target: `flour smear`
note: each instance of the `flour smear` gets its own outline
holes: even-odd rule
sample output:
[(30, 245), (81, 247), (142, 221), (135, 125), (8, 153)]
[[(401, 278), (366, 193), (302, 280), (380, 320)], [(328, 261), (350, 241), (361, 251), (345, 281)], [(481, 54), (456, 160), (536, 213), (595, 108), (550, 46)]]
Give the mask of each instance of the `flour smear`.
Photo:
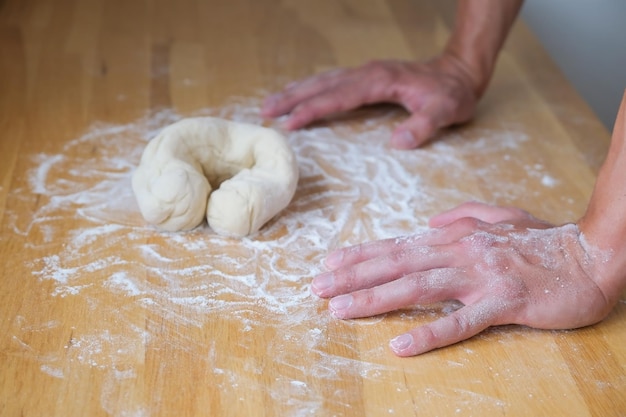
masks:
[[(92, 316), (90, 329), (75, 329), (71, 340), (57, 351), (31, 353), (40, 363), (40, 371), (56, 379), (71, 378), (76, 367), (95, 368), (107, 374), (100, 404), (110, 414), (151, 415), (151, 406), (129, 395), (122, 387), (136, 378), (145, 346), (159, 340), (159, 328), (200, 330), (216, 318), (238, 323), (241, 340), (233, 353), (220, 351), (216, 342), (204, 343), (180, 332), (174, 342), (179, 350), (193, 346), (211, 366), (216, 389), (231, 391), (247, 384), (253, 389), (266, 390), (269, 398), (290, 409), (292, 415), (315, 415), (324, 402), (332, 401), (310, 387), (357, 373), (363, 378), (376, 378), (390, 370), (382, 365), (327, 353), (329, 343), (343, 343), (347, 351), (356, 352), (359, 339), (331, 340), (325, 329), (333, 322), (324, 309), (325, 303), (310, 294), (310, 279), (322, 269), (322, 260), (330, 248), (425, 230), (428, 217), (451, 206), (480, 196), (458, 190), (469, 170), (479, 169), (481, 177), (488, 178), (491, 195), (503, 198), (522, 195), (527, 184), (511, 184), (498, 179), (500, 166), (471, 166), (471, 158), (514, 153), (527, 139), (523, 133), (506, 127), (491, 130), (474, 128), (471, 140), (455, 132), (423, 150), (397, 151), (388, 147), (392, 114), (378, 115), (365, 121), (310, 128), (287, 135), (297, 156), (301, 177), (296, 195), (287, 209), (255, 235), (241, 239), (222, 238), (205, 225), (187, 233), (162, 233), (145, 224), (138, 211), (129, 181), (147, 142), (163, 128), (183, 116), (164, 110), (125, 125), (94, 124), (81, 136), (69, 141), (59, 153), (33, 155), (27, 190), (19, 190), (26, 197), (37, 195), (41, 201), (34, 216), (28, 213), (8, 213), (13, 233), (27, 237), (33, 256), (28, 266), (34, 278), (52, 290), (48, 296), (84, 304)], [(279, 329), (266, 352), (284, 376), (265, 386), (225, 364), (238, 348), (241, 360), (246, 360), (246, 343), (253, 343), (259, 329)], [(241, 98), (215, 109), (208, 109), (189, 116), (213, 116), (260, 124), (260, 98)], [(540, 165), (529, 167), (529, 179), (553, 188), (559, 181)], [(454, 394), (463, 401), (450, 407), (492, 402), (495, 410), (502, 407), (500, 399)], [(33, 326), (28, 317), (17, 317), (16, 326), (23, 333)], [(349, 322), (344, 325), (358, 327), (373, 325), (383, 317)], [(54, 320), (36, 331), (56, 331), (62, 324)], [(264, 370), (253, 361), (243, 367), (255, 375)], [(383, 345), (371, 357), (387, 354)], [(300, 346), (298, 357), (286, 346)], [(29, 349), (17, 333), (15, 343)], [(117, 305), (107, 305), (103, 300), (118, 299)], [(115, 322), (116, 334), (109, 328)]]

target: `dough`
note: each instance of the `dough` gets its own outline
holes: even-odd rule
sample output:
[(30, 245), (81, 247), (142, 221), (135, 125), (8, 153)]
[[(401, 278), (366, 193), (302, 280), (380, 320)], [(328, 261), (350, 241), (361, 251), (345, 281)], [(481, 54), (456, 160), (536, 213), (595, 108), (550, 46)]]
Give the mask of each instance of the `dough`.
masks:
[(167, 127), (155, 138), (148, 143), (132, 179), (132, 186), (141, 212), (146, 221), (168, 231), (192, 229), (200, 224), (206, 216), (209, 225), (217, 234), (241, 237), (258, 231), (263, 225), (288, 205), (295, 192), (299, 174), (296, 159), (284, 136), (274, 130), (250, 124), (240, 123), (209, 117), (184, 119)]

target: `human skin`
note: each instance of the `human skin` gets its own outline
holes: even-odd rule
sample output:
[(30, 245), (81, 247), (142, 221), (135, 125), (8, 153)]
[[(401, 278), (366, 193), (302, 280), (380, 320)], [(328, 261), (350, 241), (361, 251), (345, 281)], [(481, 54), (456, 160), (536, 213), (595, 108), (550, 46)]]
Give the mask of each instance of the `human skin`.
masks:
[(276, 117), (289, 114), (283, 126), (289, 130), (297, 129), (329, 115), (350, 110), (364, 105), (383, 102), (399, 104), (411, 113), (410, 117), (396, 128), (392, 134), (391, 146), (401, 149), (411, 149), (419, 146), (434, 136), (439, 129), (470, 120), (474, 114), (477, 102), (483, 94), (490, 80), (498, 54), (521, 6), (523, 0), (460, 0), (457, 7), (456, 22), (451, 36), (441, 55), (425, 62), (401, 61), (374, 61), (357, 68), (337, 69), (289, 84), (283, 91), (266, 98), (261, 111), (264, 117)]
[(418, 304), (428, 304), (448, 300), (458, 300), (464, 305), (451, 314), (412, 330), (391, 340), (390, 347), (399, 356), (417, 355), (470, 338), (490, 326), (509, 324), (520, 324), (541, 329), (572, 329), (594, 324), (605, 318), (618, 301), (626, 286), (626, 184), (623, 178), (626, 165), (626, 91), (615, 124), (607, 159), (601, 169), (586, 214), (576, 223), (555, 226), (540, 220), (517, 208), (492, 206), (475, 202), (467, 203), (431, 218), (429, 231), (414, 236), (377, 241), (332, 251), (325, 260), (329, 271), (313, 278), (312, 291), (320, 297), (330, 298), (329, 309), (336, 318), (344, 319), (371, 316)]
[[(464, 306), (451, 314), (393, 339), (389, 346), (399, 357), (416, 355), (470, 338), (490, 326), (516, 323), (544, 329), (569, 329), (594, 324), (606, 317), (617, 302), (626, 284), (626, 183), (623, 179), (626, 162), (626, 97), (620, 108), (607, 158), (600, 172), (587, 212), (577, 223), (557, 226), (542, 221), (519, 209), (467, 203), (432, 218), (429, 231), (420, 235), (373, 242), (331, 252), (325, 261), (329, 271), (313, 278), (312, 291), (320, 297), (330, 298), (329, 309), (336, 318), (345, 319), (375, 315), (421, 303), (426, 304), (447, 300), (459, 300)], [(455, 27), (443, 54), (427, 62), (377, 61), (359, 68), (334, 70), (290, 85), (283, 91), (266, 99), (262, 111), (265, 117), (289, 114), (284, 124), (287, 129), (296, 129), (331, 114), (378, 102), (392, 102), (404, 106), (412, 115), (392, 133), (391, 145), (406, 150), (421, 145), (443, 127), (469, 120), (491, 77), (498, 53), (522, 4), (522, 0), (459, 0)]]

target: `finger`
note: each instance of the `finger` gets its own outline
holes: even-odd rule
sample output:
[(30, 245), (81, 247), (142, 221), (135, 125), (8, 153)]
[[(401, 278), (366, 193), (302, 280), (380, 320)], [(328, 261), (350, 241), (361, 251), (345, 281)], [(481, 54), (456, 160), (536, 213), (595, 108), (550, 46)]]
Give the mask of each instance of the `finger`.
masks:
[(354, 292), (349, 294), (341, 295), (330, 300), (329, 309), (333, 316), (342, 319), (373, 316), (402, 308), (410, 305), (421, 304), (429, 304), (445, 300), (456, 299), (459, 292), (465, 291), (466, 281), (461, 272), (454, 268), (442, 268), (406, 275), (396, 280), (375, 287)]
[(328, 254), (324, 261), (327, 268), (333, 269), (358, 263), (373, 258), (385, 255), (403, 249), (408, 246), (425, 246), (439, 243), (436, 236), (442, 234), (440, 229), (430, 229), (416, 235), (385, 239), (359, 244), (334, 250)]
[(339, 69), (330, 71), (310, 77), (300, 81), (290, 83), (283, 91), (270, 96), (264, 101), (261, 111), (262, 116), (267, 117), (275, 117), (289, 113), (299, 104), (327, 90), (331, 90), (336, 86), (342, 83), (347, 72), (346, 70)]
[(429, 219), (429, 227), (439, 227), (450, 224), (462, 218), (469, 217), (475, 218), (487, 223), (495, 224), (496, 223), (514, 220), (527, 219), (531, 217), (526, 211), (512, 207), (502, 207), (473, 201), (464, 203), (450, 210), (441, 213)]
[(399, 336), (390, 341), (390, 347), (397, 355), (402, 357), (418, 355), (441, 347), (448, 346), (473, 337), (493, 324), (499, 324), (496, 319), (505, 305), (486, 301), (482, 301), (475, 304), (467, 305), (449, 315)]
[(284, 127), (289, 130), (293, 130), (305, 126), (314, 121), (329, 115), (343, 112), (382, 100), (382, 96), (373, 95), (371, 91), (371, 87), (357, 79), (353, 81), (345, 80), (340, 84), (331, 88), (325, 89), (318, 94), (301, 101), (293, 108), (289, 117), (285, 123)]
[(434, 136), (438, 129), (450, 123), (445, 123), (448, 119), (447, 115), (439, 114), (436, 107), (432, 106), (414, 113), (405, 121), (398, 126), (393, 133), (391, 139), (391, 144), (394, 148), (401, 149), (414, 149), (421, 145)]
[(327, 268), (332, 270), (356, 264), (374, 258), (385, 256), (398, 251), (420, 246), (423, 247), (449, 244), (458, 240), (481, 227), (480, 221), (474, 219), (468, 218), (450, 225), (446, 228), (430, 229), (418, 234), (370, 242), (356, 245), (335, 250), (329, 253), (324, 262)]
[(409, 247), (367, 260), (359, 263), (321, 274), (313, 279), (311, 289), (317, 295), (324, 298), (348, 293), (367, 288), (371, 288), (398, 279), (403, 276), (417, 272), (425, 271), (436, 268), (454, 267), (459, 260), (464, 259), (463, 255), (457, 257), (458, 245), (442, 245), (438, 246), (419, 246)]

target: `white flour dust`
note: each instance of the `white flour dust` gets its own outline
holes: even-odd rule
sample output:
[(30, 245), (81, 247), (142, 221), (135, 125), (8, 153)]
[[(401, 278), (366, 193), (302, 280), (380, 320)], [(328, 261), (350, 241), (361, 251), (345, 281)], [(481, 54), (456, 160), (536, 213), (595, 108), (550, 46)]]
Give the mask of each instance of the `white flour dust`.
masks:
[[(253, 343), (259, 328), (280, 329), (266, 353), (283, 372), (283, 377), (266, 386), (224, 365), (224, 356), (238, 353), (219, 351), (215, 342), (204, 345), (181, 332), (175, 342), (180, 350), (193, 346), (212, 367), (216, 389), (229, 390), (247, 384), (266, 392), (278, 403), (288, 404), (294, 415), (314, 414), (326, 398), (310, 388), (311, 380), (335, 380), (357, 373), (364, 378), (374, 378), (390, 370), (384, 366), (327, 353), (328, 343), (344, 343), (346, 351), (356, 351), (355, 340), (329, 340), (326, 330), (331, 320), (322, 310), (324, 303), (309, 294), (310, 279), (321, 270), (321, 261), (330, 248), (424, 230), (428, 216), (479, 195), (458, 190), (469, 170), (479, 170), (480, 177), (492, 179), (491, 193), (499, 198), (520, 195), (527, 184), (503, 186), (497, 166), (471, 166), (471, 159), (514, 150), (526, 141), (524, 134), (507, 129), (475, 131), (471, 141), (454, 133), (425, 149), (408, 152), (388, 149), (387, 143), (391, 133), (385, 116), (378, 116), (357, 126), (319, 127), (288, 134), (298, 160), (302, 177), (291, 205), (256, 235), (239, 240), (217, 236), (207, 226), (185, 233), (160, 233), (142, 221), (130, 188), (130, 177), (149, 138), (182, 116), (164, 111), (126, 125), (93, 125), (83, 136), (69, 141), (59, 153), (34, 155), (27, 190), (18, 190), (11, 198), (40, 199), (36, 214), (8, 212), (13, 233), (24, 236), (33, 255), (28, 268), (59, 303), (68, 298), (84, 304), (90, 316), (88, 329), (72, 327), (71, 341), (51, 352), (30, 352), (41, 362), (41, 371), (54, 378), (71, 378), (73, 367), (82, 366), (99, 369), (108, 374), (101, 400), (103, 408), (112, 414), (120, 397), (137, 416), (150, 414), (146, 404), (136, 404), (136, 399), (120, 396), (121, 384), (137, 377), (136, 365), (141, 362), (146, 346), (159, 343), (159, 327), (201, 329), (216, 318), (240, 323), (239, 360), (249, 360), (248, 369), (253, 374), (263, 370), (246, 356), (246, 343)], [(193, 116), (209, 115), (262, 124), (258, 111), (260, 99), (238, 99), (220, 109), (209, 109)], [(559, 181), (535, 165), (529, 179), (553, 188)], [(15, 344), (23, 343), (20, 334), (30, 333), (28, 318), (19, 318)], [(345, 323), (349, 326), (367, 326), (379, 322), (380, 318)], [(50, 332), (62, 328), (56, 320), (44, 330)], [(299, 358), (285, 346), (300, 345)], [(115, 299), (115, 306), (104, 302)], [(385, 346), (375, 353), (384, 354)]]

